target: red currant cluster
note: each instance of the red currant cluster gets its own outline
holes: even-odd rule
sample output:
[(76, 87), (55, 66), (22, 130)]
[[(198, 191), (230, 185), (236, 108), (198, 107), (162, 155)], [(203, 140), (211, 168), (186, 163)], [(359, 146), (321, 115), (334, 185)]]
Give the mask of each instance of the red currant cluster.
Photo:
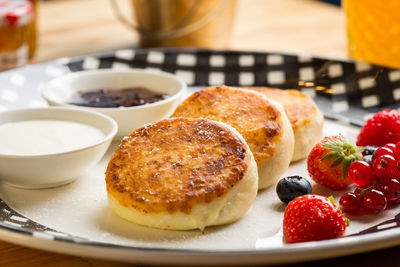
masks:
[(349, 179), (358, 187), (352, 192), (345, 193), (341, 198), (339, 202), (344, 212), (353, 216), (358, 216), (371, 213), (377, 213), (389, 207), (400, 203), (400, 174), (399, 170), (400, 164), (400, 142), (396, 144), (387, 144), (381, 147), (366, 146), (363, 155), (363, 161), (356, 161), (351, 164), (347, 172)]

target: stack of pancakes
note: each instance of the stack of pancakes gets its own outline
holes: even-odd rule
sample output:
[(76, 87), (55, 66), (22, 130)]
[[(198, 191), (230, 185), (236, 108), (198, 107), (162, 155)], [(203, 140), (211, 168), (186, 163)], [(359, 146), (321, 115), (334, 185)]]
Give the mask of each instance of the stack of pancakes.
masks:
[(206, 226), (230, 223), (238, 219), (247, 211), (257, 195), (257, 190), (266, 188), (275, 183), (287, 169), (291, 161), (304, 159), (311, 148), (322, 136), (323, 117), (311, 99), (295, 90), (282, 90), (267, 88), (235, 88), (223, 86), (205, 88), (193, 94), (177, 107), (171, 118), (148, 124), (134, 131), (122, 141), (109, 162), (106, 173), (106, 180), (109, 203), (115, 212), (123, 218), (138, 224), (164, 229), (184, 230), (197, 228), (203, 230)]

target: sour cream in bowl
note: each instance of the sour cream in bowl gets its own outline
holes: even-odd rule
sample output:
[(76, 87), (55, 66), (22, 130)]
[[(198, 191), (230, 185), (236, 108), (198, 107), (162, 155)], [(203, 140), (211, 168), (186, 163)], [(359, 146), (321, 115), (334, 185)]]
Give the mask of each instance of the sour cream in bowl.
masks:
[(118, 130), (117, 123), (110, 117), (96, 112), (64, 108), (32, 108), (4, 111), (0, 113), (0, 181), (14, 186), (26, 188), (44, 188), (57, 186), (71, 182), (81, 176), (102, 158)]

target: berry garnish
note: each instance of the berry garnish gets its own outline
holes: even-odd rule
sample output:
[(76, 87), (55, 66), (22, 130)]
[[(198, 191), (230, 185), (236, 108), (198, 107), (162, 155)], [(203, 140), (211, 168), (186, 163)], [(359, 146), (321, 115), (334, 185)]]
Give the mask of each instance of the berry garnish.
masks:
[(375, 159), (381, 156), (385, 155), (389, 155), (395, 158), (396, 158), (395, 154), (392, 150), (391, 148), (383, 146), (383, 147), (378, 148), (373, 154), (372, 163), (373, 163)]
[(394, 152), (394, 150), (396, 147), (396, 145), (392, 143), (389, 143), (385, 145), (382, 147), (387, 147), (388, 148)]
[(348, 192), (348, 193), (343, 194), (339, 202), (342, 208), (344, 213), (354, 216), (357, 216), (362, 215), (363, 211), (363, 204), (361, 200), (356, 194), (352, 192)]
[[(400, 203), (400, 182), (398, 179), (399, 170), (398, 153), (400, 145), (389, 143), (375, 150), (372, 157), (372, 164), (365, 161), (356, 161), (352, 163), (348, 170), (348, 176), (351, 181), (358, 186), (353, 192), (346, 193), (340, 198), (340, 203), (344, 212), (350, 215), (359, 216), (368, 213), (378, 213), (387, 208), (388, 203), (390, 206)], [(371, 160), (366, 157), (371, 157), (371, 155), (366, 155), (363, 160)]]
[(346, 219), (342, 213), (327, 197), (316, 195), (305, 195), (297, 198), (290, 202), (285, 210), (283, 222), (283, 238), (285, 242), (290, 243), (323, 240), (336, 238), (341, 236), (344, 234), (346, 227)]
[(364, 146), (364, 149), (362, 153), (363, 156), (371, 155), (380, 147), (376, 146)]
[(359, 186), (361, 187), (357, 187), (354, 191), (353, 193), (358, 197), (361, 197), (362, 195), (363, 194), (369, 190), (373, 188), (373, 186)]
[(364, 157), (363, 155), (363, 160), (369, 164), (372, 164), (372, 155), (365, 155)]
[(375, 189), (371, 189), (364, 194), (362, 196), (363, 206), (376, 213), (377, 213), (385, 209), (387, 205), (387, 200), (385, 196), (382, 192)]
[(397, 161), (393, 156), (387, 155), (382, 155), (375, 159), (373, 159), (373, 169), (374, 175), (378, 178), (382, 179), (382, 180), (395, 178), (397, 174), (398, 169), (398, 165)]
[(393, 150), (395, 154), (399, 165), (400, 165), (400, 142), (398, 142), (397, 144), (396, 142), (395, 148)]
[(326, 137), (314, 146), (309, 155), (307, 161), (307, 167), (311, 178), (318, 183), (332, 189), (342, 189), (347, 187), (351, 182), (347, 176), (347, 171), (351, 163), (357, 160), (361, 160), (361, 152), (364, 148), (358, 147), (346, 140), (343, 136), (339, 135), (339, 136)]
[(394, 179), (392, 179), (384, 181), (376, 186), (376, 189), (382, 192), (385, 196), (387, 198), (388, 202), (397, 202), (400, 198), (400, 183), (398, 180)]
[(386, 109), (376, 114), (371, 118), (366, 121), (359, 134), (357, 140), (357, 145), (362, 146), (373, 145), (378, 146), (382, 146), (388, 143), (396, 143), (400, 141), (400, 116), (396, 110)]
[(282, 178), (278, 183), (276, 189), (279, 199), (283, 202), (287, 204), (288, 203), (297, 197), (307, 194), (311, 194), (312, 190), (311, 184), (304, 178), (299, 176), (290, 176), (288, 177)]
[(363, 161), (354, 161), (349, 167), (347, 175), (351, 182), (359, 186), (369, 185), (373, 179), (373, 170), (371, 166), (367, 162)]

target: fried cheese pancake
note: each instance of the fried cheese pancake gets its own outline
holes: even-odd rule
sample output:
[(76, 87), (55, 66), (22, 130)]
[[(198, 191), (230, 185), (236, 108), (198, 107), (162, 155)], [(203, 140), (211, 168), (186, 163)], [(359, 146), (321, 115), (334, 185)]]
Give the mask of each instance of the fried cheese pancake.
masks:
[(283, 106), (291, 124), (293, 129), (295, 140), (295, 146), (292, 161), (296, 161), (307, 157), (310, 150), (323, 136), (323, 129), (324, 117), (314, 102), (311, 97), (307, 96), (296, 90), (282, 90), (265, 87), (249, 87), (245, 88), (257, 91), (263, 94), (270, 99), (280, 103)]
[(141, 225), (164, 229), (185, 230), (197, 228), (203, 230), (206, 226), (230, 223), (240, 218), (248, 209), (256, 197), (258, 183), (257, 166), (250, 150), (242, 136), (234, 129), (228, 125), (206, 119), (186, 118), (170, 118), (146, 125), (134, 131), (128, 136), (122, 140), (120, 145), (111, 158), (106, 171), (106, 179), (108, 198), (111, 207), (122, 218)]
[(289, 121), (281, 106), (268, 100), (264, 95), (250, 90), (222, 86), (220, 87), (207, 87), (193, 94), (177, 107), (171, 117), (193, 117), (197, 118), (201, 117), (226, 123), (232, 126), (243, 136), (250, 148), (258, 165), (259, 183), (259, 189), (265, 188), (271, 185), (285, 172), (289, 165), (292, 157), (294, 146), (294, 141), (293, 132)]

